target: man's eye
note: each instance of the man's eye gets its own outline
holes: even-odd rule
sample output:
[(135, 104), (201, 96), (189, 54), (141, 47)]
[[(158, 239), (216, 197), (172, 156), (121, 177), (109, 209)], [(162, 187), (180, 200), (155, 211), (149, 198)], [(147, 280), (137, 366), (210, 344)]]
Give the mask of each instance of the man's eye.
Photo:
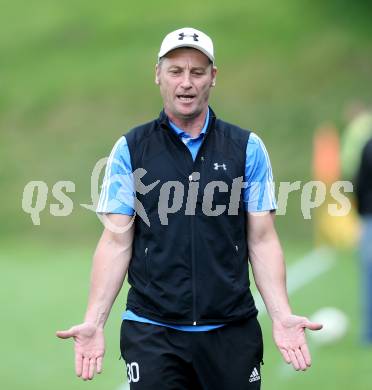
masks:
[(204, 73), (203, 71), (196, 71), (192, 73), (197, 76), (201, 76), (205, 74)]
[(173, 69), (169, 71), (171, 74), (179, 74), (180, 72), (180, 70)]

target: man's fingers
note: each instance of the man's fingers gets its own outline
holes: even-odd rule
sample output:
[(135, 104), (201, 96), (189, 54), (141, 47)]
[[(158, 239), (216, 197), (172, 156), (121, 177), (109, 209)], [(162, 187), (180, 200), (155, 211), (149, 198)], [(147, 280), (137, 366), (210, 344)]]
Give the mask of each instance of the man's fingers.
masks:
[(84, 357), (83, 360), (82, 378), (83, 380), (87, 380), (89, 376), (89, 371), (90, 359), (86, 357)]
[(283, 357), (283, 358), (287, 364), (290, 364), (291, 362), (291, 360), (288, 353), (286, 349), (282, 348), (280, 348), (280, 351)]
[(307, 320), (304, 325), (304, 327), (314, 331), (317, 330), (319, 330), (323, 328), (323, 325), (319, 323), (311, 322)]
[(288, 350), (289, 355), (291, 360), (291, 362), (295, 370), (298, 371), (300, 368), (300, 366), (295, 353), (292, 349)]
[(62, 339), (66, 339), (72, 337), (76, 335), (74, 327), (71, 328), (67, 330), (59, 331), (56, 332), (56, 336)]
[(75, 355), (75, 371), (77, 376), (80, 377), (82, 376), (83, 358), (81, 354), (77, 353)]
[(89, 362), (89, 368), (88, 379), (93, 379), (96, 365), (96, 358), (91, 358)]
[(305, 361), (307, 366), (310, 367), (311, 365), (311, 357), (310, 352), (308, 348), (307, 344), (303, 344), (300, 348)]
[(307, 365), (306, 364), (303, 355), (299, 348), (295, 349), (295, 353), (297, 360), (299, 364), (300, 369), (303, 371), (307, 369)]
[(97, 360), (97, 372), (99, 375), (102, 371), (102, 362), (103, 358), (102, 357), (98, 357)]

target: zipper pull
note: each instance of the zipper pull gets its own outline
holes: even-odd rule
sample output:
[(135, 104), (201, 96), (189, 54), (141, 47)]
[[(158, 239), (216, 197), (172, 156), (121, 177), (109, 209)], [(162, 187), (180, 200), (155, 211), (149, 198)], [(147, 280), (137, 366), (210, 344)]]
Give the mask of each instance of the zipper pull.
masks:
[(195, 320), (193, 323), (193, 326), (196, 326), (197, 324), (197, 322)]
[(188, 177), (189, 182), (196, 181), (198, 181), (200, 178), (200, 172), (192, 172)]

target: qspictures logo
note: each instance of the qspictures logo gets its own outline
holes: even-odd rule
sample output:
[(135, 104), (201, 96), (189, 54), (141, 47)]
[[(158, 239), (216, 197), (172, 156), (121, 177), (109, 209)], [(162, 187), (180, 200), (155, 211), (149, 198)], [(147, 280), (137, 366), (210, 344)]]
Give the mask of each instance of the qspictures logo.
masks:
[[(96, 213), (106, 227), (113, 229), (118, 229), (113, 226), (106, 226), (105, 219), (104, 212), (115, 210), (119, 205), (124, 204), (132, 209), (134, 213), (133, 217), (140, 218), (150, 227), (150, 221), (145, 208), (136, 195), (146, 195), (158, 190), (157, 210), (161, 225), (168, 225), (170, 215), (178, 212), (184, 207), (186, 215), (195, 215), (197, 198), (199, 193), (200, 172), (194, 172), (190, 174), (187, 187), (181, 181), (168, 181), (161, 183), (159, 179), (145, 185), (142, 180), (148, 174), (144, 168), (138, 168), (133, 172), (104, 178), (102, 186), (99, 185), (100, 177), (107, 163), (108, 158), (101, 158), (94, 167), (91, 176), (91, 203), (78, 205), (88, 210)], [(249, 195), (252, 195), (253, 202), (258, 202), (259, 198), (255, 194), (261, 193), (272, 199), (277, 199), (276, 215), (285, 215), (287, 211), (288, 199), (291, 193), (300, 192), (300, 207), (304, 219), (311, 219), (313, 211), (323, 205), (328, 199), (327, 209), (330, 216), (341, 217), (347, 215), (351, 209), (351, 202), (345, 194), (353, 192), (353, 184), (348, 181), (336, 181), (330, 186), (320, 181), (307, 181), (284, 182), (277, 183), (277, 193), (275, 198), (275, 183), (271, 182), (245, 182), (242, 176), (233, 179), (231, 186), (221, 180), (209, 182), (203, 189), (201, 209), (206, 216), (214, 217), (226, 212), (229, 215), (237, 215), (239, 208), (242, 190), (249, 189)], [(48, 185), (43, 180), (32, 180), (25, 185), (22, 198), (22, 210), (29, 215), (33, 224), (37, 226), (41, 224), (40, 213), (46, 210), (49, 191)], [(56, 202), (49, 204), (49, 213), (56, 217), (67, 217), (73, 212), (74, 202), (68, 194), (76, 192), (75, 182), (64, 180), (55, 183), (51, 189), (51, 193)], [(218, 192), (229, 194), (229, 204), (216, 204), (214, 198)], [(228, 170), (227, 164), (221, 162), (216, 162), (211, 168), (217, 170)], [(108, 186), (116, 183), (119, 189), (114, 196), (109, 196)], [(120, 160), (115, 163), (121, 164)]]

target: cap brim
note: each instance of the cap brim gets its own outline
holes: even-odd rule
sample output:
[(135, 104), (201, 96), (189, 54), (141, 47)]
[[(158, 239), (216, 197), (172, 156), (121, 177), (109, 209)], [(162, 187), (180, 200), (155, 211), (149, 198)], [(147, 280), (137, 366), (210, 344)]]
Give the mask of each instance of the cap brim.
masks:
[(186, 47), (190, 47), (198, 50), (204, 54), (214, 63), (214, 57), (204, 49), (197, 45), (196, 45), (188, 43), (186, 44), (180, 44), (175, 46), (168, 50), (162, 51), (164, 52), (159, 52), (158, 56), (158, 60), (170, 52), (178, 48)]

